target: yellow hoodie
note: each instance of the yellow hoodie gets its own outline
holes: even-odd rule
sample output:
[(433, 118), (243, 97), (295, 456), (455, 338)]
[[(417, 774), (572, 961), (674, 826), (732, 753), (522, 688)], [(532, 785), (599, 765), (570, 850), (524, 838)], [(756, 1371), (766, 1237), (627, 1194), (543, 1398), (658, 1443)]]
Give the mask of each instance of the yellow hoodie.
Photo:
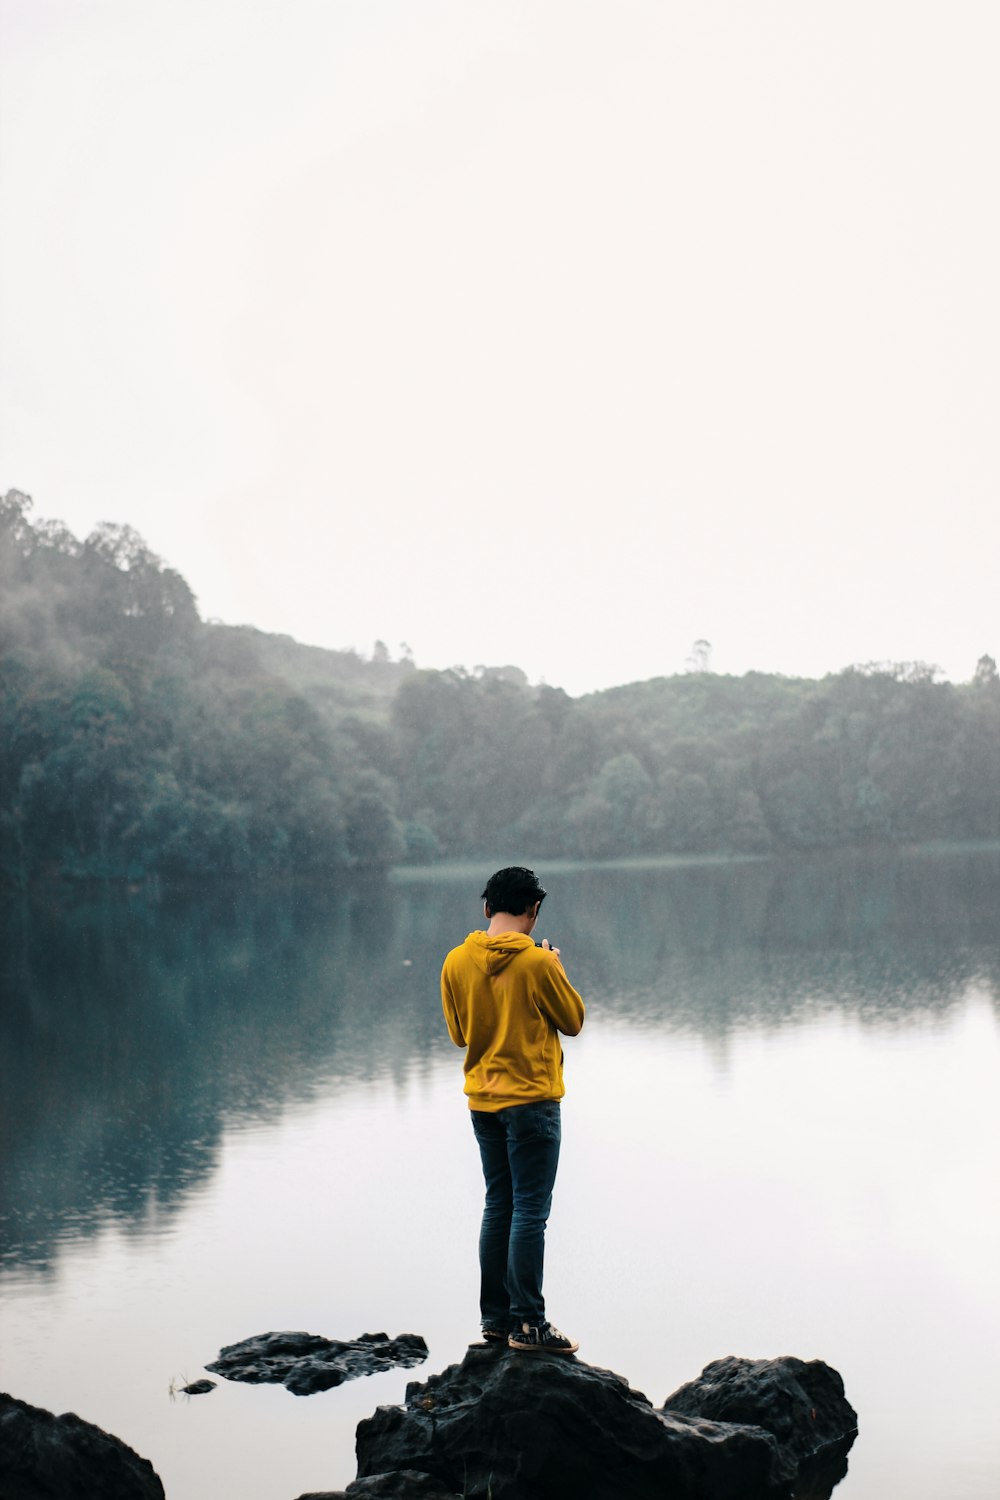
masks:
[(447, 955), (441, 975), (442, 1004), (451, 1041), (467, 1049), (465, 1090), (472, 1110), (495, 1111), (512, 1105), (564, 1097), (560, 1034), (577, 1035), (584, 1022), (584, 1006), (554, 952), (537, 947), (527, 934), (509, 933), (492, 936), (476, 930)]

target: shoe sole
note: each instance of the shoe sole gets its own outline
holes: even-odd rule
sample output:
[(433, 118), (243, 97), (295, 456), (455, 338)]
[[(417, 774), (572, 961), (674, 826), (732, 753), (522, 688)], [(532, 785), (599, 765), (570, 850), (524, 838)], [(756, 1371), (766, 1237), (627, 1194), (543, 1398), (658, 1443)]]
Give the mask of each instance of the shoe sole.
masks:
[(511, 1342), (507, 1346), (514, 1352), (537, 1355), (552, 1354), (563, 1356), (570, 1356), (579, 1351), (579, 1344), (574, 1344), (569, 1347), (561, 1348), (542, 1345), (527, 1345)]

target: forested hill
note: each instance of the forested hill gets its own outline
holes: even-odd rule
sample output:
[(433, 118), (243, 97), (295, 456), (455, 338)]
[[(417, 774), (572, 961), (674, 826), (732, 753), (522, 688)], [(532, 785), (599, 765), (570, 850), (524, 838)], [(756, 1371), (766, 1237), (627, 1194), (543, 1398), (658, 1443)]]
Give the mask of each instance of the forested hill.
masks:
[(491, 860), (521, 849), (535, 857), (600, 857), (692, 851), (765, 851), (933, 839), (1000, 838), (1000, 681), (993, 659), (983, 656), (969, 685), (940, 683), (928, 667), (852, 668), (818, 682), (752, 673), (740, 678), (698, 673), (659, 679), (572, 699), (558, 688), (530, 686), (516, 667), (420, 672), (411, 663), (302, 646), (287, 638), (201, 621), (189, 586), (127, 527), (101, 526), (82, 543), (57, 522), (33, 522), (28, 497), (10, 491), (0, 508), (0, 872), (16, 885), (46, 874), (99, 877), (333, 872), (462, 854)]

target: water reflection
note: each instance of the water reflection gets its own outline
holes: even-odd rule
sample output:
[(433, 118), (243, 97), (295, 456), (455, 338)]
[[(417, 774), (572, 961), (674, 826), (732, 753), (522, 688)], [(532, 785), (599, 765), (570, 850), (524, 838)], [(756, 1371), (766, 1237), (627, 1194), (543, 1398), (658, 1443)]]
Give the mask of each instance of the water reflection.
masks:
[(831, 856), (799, 861), (697, 866), (683, 870), (589, 870), (571, 879), (573, 899), (559, 921), (582, 989), (631, 1025), (638, 1021), (683, 1028), (722, 1039), (732, 1027), (778, 1027), (820, 1007), (844, 1009), (877, 1026), (909, 1022), (918, 1014), (944, 1016), (976, 981), (997, 1000), (1000, 995), (1000, 855), (914, 854), (908, 858)]
[(60, 1232), (113, 1218), (136, 1222), (153, 1206), (160, 1214), (212, 1168), (225, 1122), (241, 1115), (267, 1115), (323, 1077), (328, 1085), (408, 1067), (431, 1050), (437, 1018), (428, 1004), (414, 1003), (416, 979), (395, 949), (404, 925), (394, 920), (390, 892), (383, 886), (327, 897), (302, 892), (219, 889), (160, 899), (105, 892), (95, 899), (50, 900), (8, 912), (0, 1035), (3, 1160), (0, 1203), (3, 1255), (44, 1262)]
[[(164, 1219), (213, 1168), (224, 1129), (238, 1118), (263, 1118), (317, 1089), (351, 1089), (377, 1079), (409, 1080), (451, 1053), (440, 1019), (436, 980), (443, 952), (479, 919), (476, 879), (437, 874), (331, 892), (221, 888), (153, 896), (115, 892), (26, 900), (6, 910), (0, 1022), (0, 1252), (5, 1263), (50, 1268), (58, 1241), (112, 1219), (144, 1231)], [(733, 1027), (782, 1027), (819, 1006), (846, 1009), (874, 1027), (944, 1016), (976, 981), (995, 1001), (1000, 994), (1000, 855), (981, 854), (638, 869), (583, 869), (557, 874), (546, 910), (546, 930), (565, 947), (575, 980), (597, 1013), (621, 1025), (681, 1028), (723, 1042)]]

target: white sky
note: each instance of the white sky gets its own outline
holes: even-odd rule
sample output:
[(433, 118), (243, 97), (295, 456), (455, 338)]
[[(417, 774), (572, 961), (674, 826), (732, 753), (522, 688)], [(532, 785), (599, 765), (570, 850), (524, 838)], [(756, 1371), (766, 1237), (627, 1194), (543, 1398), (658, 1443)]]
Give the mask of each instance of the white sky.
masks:
[(191, 582), (203, 613), (333, 646), (411, 643), (419, 666), (512, 662), (573, 692), (682, 669), (693, 639), (710, 639), (715, 670), (817, 674), (869, 659), (926, 659), (967, 680), (980, 653), (1000, 654), (1000, 193), (1000, 9), (993, 0), (375, 0), (4, 0), (0, 151), (0, 488), (16, 485), (82, 535), (101, 519), (130, 523)]

